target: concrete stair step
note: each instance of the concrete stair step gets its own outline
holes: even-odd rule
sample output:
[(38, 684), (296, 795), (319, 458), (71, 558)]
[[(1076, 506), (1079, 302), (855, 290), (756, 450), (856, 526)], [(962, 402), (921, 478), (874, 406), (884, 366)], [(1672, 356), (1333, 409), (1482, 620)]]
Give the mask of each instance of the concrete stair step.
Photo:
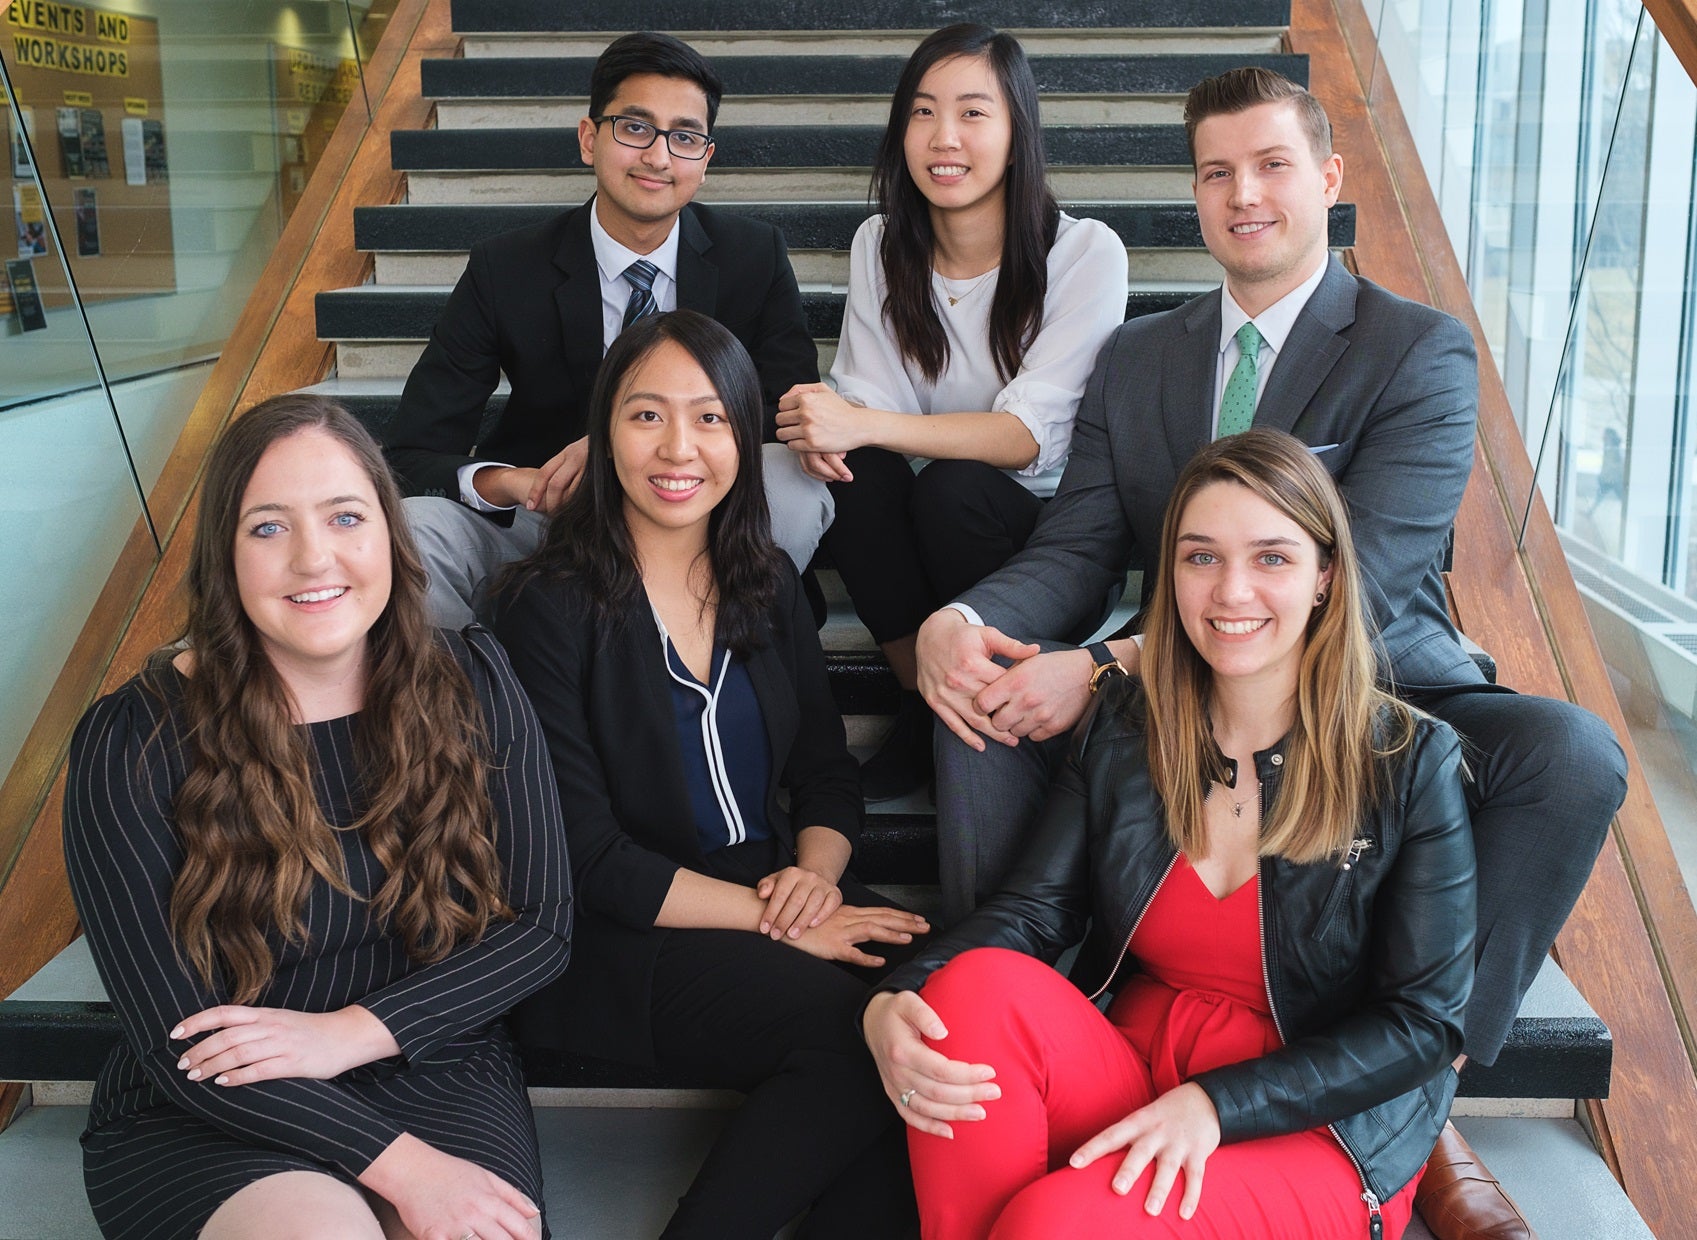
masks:
[[(427, 340), (451, 290), (446, 286), (419, 288), (368, 285), (355, 288), (319, 292), (315, 299), (319, 339), (331, 340), (400, 341)], [(810, 334), (819, 339), (833, 339), (839, 335), (846, 294), (835, 290), (802, 289), (802, 300)], [(1127, 319), (1179, 306), (1207, 286), (1184, 288), (1133, 291), (1127, 301)]]
[[(604, 1101), (552, 1105), (533, 1090), (543, 1162), (547, 1217), (554, 1234), (576, 1240), (618, 1240), (657, 1235), (724, 1123), (733, 1099), (689, 1100), (688, 1106), (656, 1106), (649, 1090), (639, 1102), (607, 1091)], [(1574, 1119), (1527, 1120), (1462, 1119), (1459, 1128), (1520, 1205), (1543, 1240), (1654, 1240)], [(83, 1189), (75, 1145), (85, 1120), (81, 1106), (35, 1106), (0, 1137), (0, 1199), (7, 1207), (0, 1221), (0, 1240), (99, 1240)], [(1404, 1240), (1431, 1240), (1431, 1233), (1417, 1216)]]
[(562, 5), (553, 0), (452, 0), (452, 27), (458, 34), (571, 32), (615, 34), (644, 29), (675, 31), (683, 38), (701, 31), (826, 30), (931, 30), (966, 18), (1011, 30), (1039, 28), (1098, 29), (1283, 28), (1290, 22), (1289, 0), (1096, 0), (1088, 5), (1069, 0), (982, 0), (966, 9), (951, 0), (871, 0), (848, 7), (831, 0), (741, 0), (735, 5), (709, 0), (627, 0), (617, 7), (617, 25), (608, 24), (609, 11), (593, 5)]
[[(577, 203), (517, 203), (501, 204), (426, 206), (404, 204), (355, 208), (355, 244), (361, 250), (377, 251), (465, 253), (472, 244), (496, 234), (541, 223)], [(1069, 201), (1062, 208), (1075, 216), (1100, 220), (1115, 230), (1130, 249), (1201, 248), (1202, 240), (1195, 207), (1187, 202)], [(792, 253), (811, 250), (848, 251), (856, 228), (874, 211), (862, 203), (752, 202), (737, 205), (737, 213), (780, 228)], [(1354, 243), (1356, 214), (1353, 203), (1339, 203), (1330, 211), (1330, 245), (1344, 248)]]
[[(1286, 53), (1255, 54), (1191, 53), (1180, 54), (1033, 56), (1029, 59), (1046, 107), (1052, 96), (1182, 96), (1195, 82), (1239, 65), (1252, 64), (1272, 69), (1302, 84), (1308, 81), (1308, 56)], [(850, 52), (832, 56), (805, 55), (715, 56), (713, 66), (727, 87), (722, 107), (749, 99), (782, 96), (871, 97), (886, 113), (906, 56)], [(440, 103), (476, 99), (554, 99), (587, 100), (594, 57), (517, 56), (497, 59), (429, 58), (420, 63), (422, 93)]]
[[(472, 171), (505, 172), (570, 168), (580, 164), (576, 126), (553, 128), (489, 128), (474, 130), (441, 129), (397, 131), (391, 135), (391, 159), (395, 169), (412, 172)], [(728, 169), (870, 169), (883, 131), (882, 125), (815, 126), (798, 142), (794, 126), (722, 126), (716, 130), (712, 168), (714, 177)], [(1044, 125), (1044, 138), (1050, 164), (1057, 167), (1189, 167), (1189, 153), (1181, 124), (1112, 125)]]
[[(579, 164), (574, 145), (569, 162), (547, 171), (412, 170), (408, 176), (408, 200), (420, 205), (581, 202), (596, 191), (592, 173)], [(869, 173), (867, 168), (820, 168), (720, 167), (717, 161), (700, 197), (701, 202), (723, 204), (778, 201), (865, 204), (868, 195)], [(1156, 200), (1189, 203), (1191, 175), (1189, 168), (1117, 166), (1090, 168), (1051, 168), (1049, 183), (1061, 200)]]

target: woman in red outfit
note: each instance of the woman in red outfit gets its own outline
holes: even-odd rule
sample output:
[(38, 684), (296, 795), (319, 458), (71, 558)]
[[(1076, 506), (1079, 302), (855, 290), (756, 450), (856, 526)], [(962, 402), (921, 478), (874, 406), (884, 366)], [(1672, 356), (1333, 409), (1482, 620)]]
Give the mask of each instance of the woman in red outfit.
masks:
[[(1281, 432), (1255, 430), (1210, 444), (1184, 470), (1167, 511), (1140, 680), (1105, 678), (1026, 855), (998, 896), (892, 976), (865, 1009), (864, 1026), (887, 1092), (906, 1120), (925, 1235), (933, 1240), (1052, 1236), (1399, 1237), (1409, 1221), (1414, 1181), (1448, 1115), (1473, 960), (1473, 865), (1455, 733), (1379, 691), (1343, 502), (1310, 450)], [(1070, 983), (1049, 966), (1069, 945), (1084, 940)]]

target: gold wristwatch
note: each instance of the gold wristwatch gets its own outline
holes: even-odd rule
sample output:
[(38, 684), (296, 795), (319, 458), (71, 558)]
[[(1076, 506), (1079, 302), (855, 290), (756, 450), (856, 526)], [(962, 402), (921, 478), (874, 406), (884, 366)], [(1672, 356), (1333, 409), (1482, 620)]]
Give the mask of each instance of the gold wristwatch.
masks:
[(1112, 653), (1106, 642), (1095, 642), (1085, 648), (1092, 658), (1095, 665), (1089, 679), (1089, 692), (1095, 694), (1106, 679), (1115, 676), (1129, 676), (1129, 672)]

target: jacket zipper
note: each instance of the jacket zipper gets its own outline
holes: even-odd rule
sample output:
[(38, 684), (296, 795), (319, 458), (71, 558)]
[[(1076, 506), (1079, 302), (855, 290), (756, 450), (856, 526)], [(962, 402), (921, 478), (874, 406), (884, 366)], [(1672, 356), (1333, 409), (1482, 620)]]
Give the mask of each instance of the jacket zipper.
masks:
[(1162, 874), (1134, 919), (1118, 955), (1102, 984), (1086, 998), (1093, 1002), (1103, 993), (1116, 975), (1128, 952), (1131, 941), (1164, 882), (1176, 865), (1180, 853), (1175, 850)]
[[(1333, 1124), (1328, 1124), (1327, 1129), (1337, 1142), (1355, 1170), (1362, 1187), (1361, 1198), (1368, 1208), (1370, 1240), (1383, 1240), (1383, 1226), (1380, 1202), (1371, 1189), (1361, 1164)], [(1264, 912), (1264, 896), (1266, 883), (1258, 883), (1257, 891), (1258, 935), (1260, 940), (1262, 975), (1271, 1015), (1282, 1046), (1288, 1043), (1274, 997), (1267, 957)], [(1352, 844), (1351, 858), (1359, 856)]]
[(1316, 940), (1323, 938), (1344, 899), (1351, 884), (1354, 865), (1358, 862), (1362, 854), (1373, 846), (1372, 838), (1363, 837), (1354, 839), (1336, 877), (1310, 937)]

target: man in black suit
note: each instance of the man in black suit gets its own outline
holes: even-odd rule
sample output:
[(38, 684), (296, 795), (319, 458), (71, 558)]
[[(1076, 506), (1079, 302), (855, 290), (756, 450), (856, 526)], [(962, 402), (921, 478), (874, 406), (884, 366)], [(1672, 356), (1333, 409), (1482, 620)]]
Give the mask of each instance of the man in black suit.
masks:
[[(1473, 464), (1478, 374), (1471, 335), (1455, 319), (1355, 278), (1327, 251), (1326, 211), (1337, 200), (1343, 174), (1324, 111), (1309, 93), (1268, 71), (1248, 68), (1200, 83), (1186, 104), (1204, 242), (1226, 272), (1225, 286), (1172, 311), (1127, 322), (1106, 343), (1079, 407), (1070, 459), (1057, 493), (1022, 553), (927, 621), (918, 633), (919, 685), (945, 725), (938, 738), (939, 838), (949, 920), (995, 890), (1040, 810), (1051, 764), (1102, 675), (1136, 672), (1140, 650), (1135, 637), (1074, 649), (1026, 644), (1088, 627), (1110, 583), (1135, 563), (1154, 575), (1144, 556), (1158, 546), (1165, 505), (1180, 469), (1210, 439), (1254, 425), (1286, 430), (1308, 443), (1338, 481), (1348, 503), (1372, 617), (1381, 635), (1388, 686), (1457, 729), (1469, 744), (1474, 779), (1467, 788), (1478, 863), (1478, 972), (1466, 1019), (1466, 1055), (1493, 1062), (1525, 992), (1585, 882), (1625, 788), (1625, 759), (1606, 725), (1581, 707), (1489, 686), (1462, 647), (1448, 615), (1441, 572), (1444, 546)], [(1435, 1154), (1419, 1200), (1428, 1222), (1441, 1238), (1531, 1234), (1451, 1129)]]
[[(477, 244), (401, 397), (386, 453), (408, 496), (407, 511), (430, 575), (430, 602), (437, 623), (458, 628), (482, 611), (489, 577), (536, 546), (546, 519), (576, 482), (584, 466), (587, 405), (602, 355), (626, 324), (643, 314), (679, 308), (695, 309), (720, 321), (747, 347), (756, 365), (771, 420), (779, 397), (795, 384), (817, 382), (817, 357), (783, 239), (773, 227), (691, 203), (707, 172), (722, 83), (702, 55), (668, 34), (636, 33), (610, 43), (592, 70), (589, 115), (579, 122), (580, 156), (594, 171), (598, 191), (591, 201), (540, 224)], [(773, 441), (764, 456), (775, 538), (803, 568), (834, 513), (829, 491), (800, 470), (795, 455)], [(482, 432), (485, 404), (504, 372), (512, 391), (495, 425)]]

